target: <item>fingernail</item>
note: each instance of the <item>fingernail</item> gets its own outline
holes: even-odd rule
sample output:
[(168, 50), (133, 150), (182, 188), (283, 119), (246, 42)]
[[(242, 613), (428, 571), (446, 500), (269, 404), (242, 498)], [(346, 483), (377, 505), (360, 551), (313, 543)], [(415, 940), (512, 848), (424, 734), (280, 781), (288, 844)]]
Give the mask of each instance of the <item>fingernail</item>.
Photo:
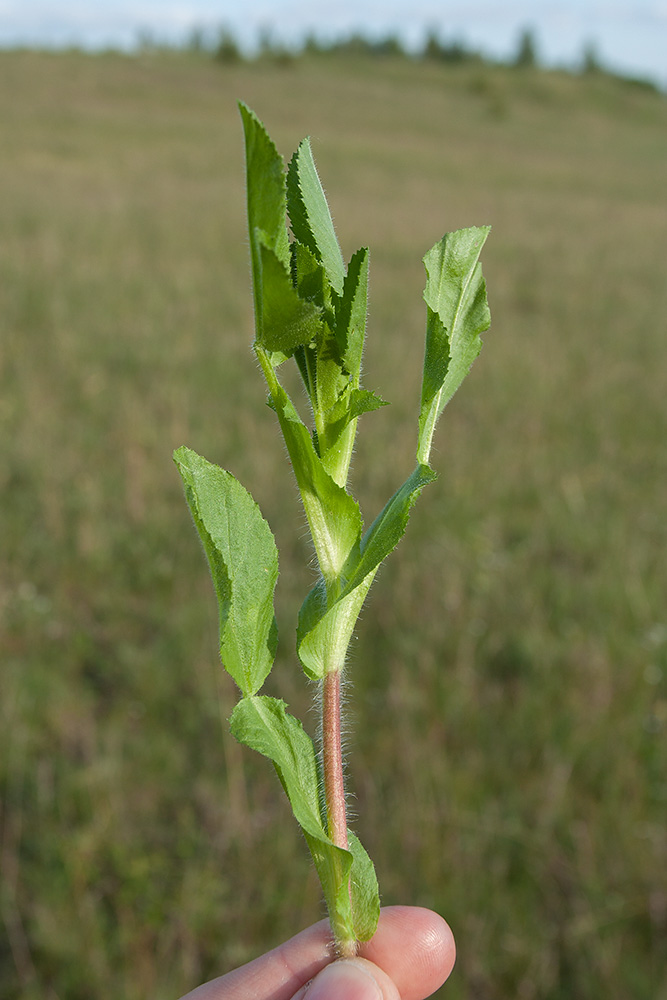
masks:
[(350, 960), (338, 960), (325, 967), (315, 978), (307, 991), (305, 1000), (382, 1000), (382, 992), (376, 980), (364, 965), (351, 958)]

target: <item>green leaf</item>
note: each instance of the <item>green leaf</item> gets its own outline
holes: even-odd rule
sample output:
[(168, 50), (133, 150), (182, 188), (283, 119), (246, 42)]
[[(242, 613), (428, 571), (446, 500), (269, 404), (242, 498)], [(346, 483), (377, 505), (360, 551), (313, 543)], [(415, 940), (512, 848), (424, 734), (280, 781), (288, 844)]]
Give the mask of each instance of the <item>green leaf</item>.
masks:
[(344, 262), (335, 233), (328, 205), (316, 170), (309, 139), (305, 138), (300, 144), (290, 162), (287, 175), (287, 198), (291, 229), (296, 239), (307, 247), (323, 265), (329, 282), (336, 292), (342, 293), (345, 274)]
[(300, 722), (288, 713), (284, 702), (264, 696), (241, 699), (232, 713), (230, 724), (233, 735), (241, 742), (272, 760), (288, 797), (296, 819), (303, 831), (321, 881), (336, 941), (370, 938), (376, 929), (379, 912), (379, 897), (372, 863), (356, 837), (349, 833), (350, 851), (334, 846), (326, 830), (326, 819), (322, 812), (320, 793), (320, 779), (316, 753), (311, 739), (305, 732)]
[(348, 829), (348, 837), (349, 849), (353, 856), (353, 860), (350, 875), (350, 888), (352, 916), (356, 938), (361, 941), (366, 941), (372, 938), (377, 928), (380, 912), (379, 888), (375, 871), (372, 861), (359, 840), (353, 832)]
[(332, 407), (325, 412), (322, 424), (322, 432), (318, 437), (318, 450), (325, 467), (335, 481), (342, 485), (346, 484), (354, 438), (356, 433), (356, 419), (364, 413), (372, 411), (388, 404), (370, 391), (353, 388), (352, 383), (348, 382)]
[(321, 571), (326, 582), (337, 580), (343, 567), (360, 540), (362, 527), (361, 514), (357, 503), (326, 471), (308, 430), (301, 420), (289, 396), (278, 380), (268, 358), (259, 347), (257, 354), (268, 382), (272, 405), (278, 417), (304, 506)]
[(336, 483), (344, 487), (347, 481), (356, 432), (356, 422), (359, 416), (388, 404), (372, 392), (355, 388), (351, 380), (346, 381), (339, 367), (319, 365), (318, 370), (318, 386), (326, 385), (326, 376), (330, 374), (329, 397), (336, 395), (334, 404), (319, 415), (317, 442), (317, 448), (324, 466)]
[(257, 341), (269, 351), (282, 353), (287, 356), (300, 346), (308, 344), (315, 338), (322, 324), (322, 311), (312, 302), (301, 298), (293, 286), (288, 270), (260, 235), (258, 244), (261, 275), (261, 310)]
[(343, 288), (343, 292), (336, 305), (335, 333), (346, 369), (352, 378), (354, 385), (358, 387), (366, 329), (369, 261), (369, 252), (367, 248), (362, 248), (351, 257)]
[(364, 601), (380, 564), (395, 547), (404, 533), (411, 508), (425, 485), (435, 480), (438, 476), (427, 466), (418, 466), (415, 470), (388, 502), (362, 538), (360, 546), (352, 551), (344, 570), (344, 585), (334, 603), (328, 602), (326, 588), (321, 580), (308, 594), (300, 610), (297, 632), (297, 651), (305, 673), (313, 679), (321, 679), (328, 670), (343, 668), (345, 655)]
[(327, 838), (320, 806), (319, 788), (320, 784), (315, 753), (312, 742), (299, 720), (287, 713), (285, 703), (280, 700), (260, 695), (241, 699), (234, 708), (230, 721), (231, 730), (236, 739), (273, 761), (289, 799), (296, 819), (304, 831), (314, 838)]
[(361, 542), (358, 558), (346, 567), (348, 578), (346, 590), (359, 585), (374, 571), (398, 543), (404, 533), (409, 517), (410, 510), (423, 488), (437, 478), (437, 474), (427, 466), (420, 464), (390, 499), (365, 533)]
[(304, 602), (300, 611), (297, 632), (297, 649), (305, 674), (313, 680), (322, 679), (327, 672), (343, 668), (346, 654), (360, 611), (375, 574), (372, 570), (359, 584), (345, 589), (339, 598), (327, 608), (326, 590), (322, 581), (312, 589)]
[(478, 259), (491, 227), (463, 229), (446, 235), (423, 258), (427, 274), (427, 281), (424, 296), (427, 306), (427, 328), (417, 458), (420, 463), (427, 464), (436, 423), (445, 406), (466, 376), (482, 345), (480, 334), (490, 326), (490, 317), (482, 271)]
[(327, 422), (333, 426), (342, 421), (346, 423), (359, 417), (364, 413), (373, 411), (389, 404), (371, 391), (354, 388), (350, 382), (334, 407), (326, 413)]
[(250, 242), (255, 317), (257, 336), (260, 336), (263, 324), (262, 271), (262, 244), (270, 248), (285, 267), (289, 267), (289, 239), (286, 224), (286, 180), (284, 162), (263, 125), (251, 109), (239, 101), (239, 106), (244, 130), (246, 159), (247, 211)]
[(350, 852), (334, 845), (326, 835), (314, 837), (305, 830), (303, 831), (321, 883), (335, 942), (339, 945), (344, 942), (354, 942), (356, 937), (352, 913), (350, 893), (350, 874), (353, 860)]
[(356, 432), (356, 419), (360, 414), (385, 404), (376, 395), (359, 388), (361, 364), (365, 334), (367, 302), (368, 266), (368, 250), (362, 249), (352, 257), (344, 283), (342, 297), (331, 291), (334, 316), (323, 329), (327, 332), (332, 328), (334, 336), (319, 341), (317, 372), (317, 406), (315, 410), (318, 435), (318, 449), (326, 468), (336, 483), (344, 487), (347, 481)]
[(292, 277), (293, 283), (300, 297), (314, 303), (322, 309), (330, 306), (330, 288), (322, 265), (308, 247), (295, 240), (291, 244), (291, 255)]
[(238, 102), (244, 129), (246, 156), (248, 226), (253, 254), (253, 270), (255, 271), (256, 240), (255, 233), (260, 232), (264, 234), (268, 245), (285, 266), (289, 266), (289, 242), (286, 224), (286, 181), (284, 161), (260, 120), (243, 102)]
[(223, 664), (245, 695), (253, 695), (260, 689), (273, 664), (277, 645), (277, 630), (273, 609), (273, 595), (278, 575), (278, 555), (273, 535), (252, 497), (230, 473), (209, 462), (184, 446), (173, 454), (184, 484), (186, 498), (207, 556), (218, 601), (220, 628), (220, 653)]

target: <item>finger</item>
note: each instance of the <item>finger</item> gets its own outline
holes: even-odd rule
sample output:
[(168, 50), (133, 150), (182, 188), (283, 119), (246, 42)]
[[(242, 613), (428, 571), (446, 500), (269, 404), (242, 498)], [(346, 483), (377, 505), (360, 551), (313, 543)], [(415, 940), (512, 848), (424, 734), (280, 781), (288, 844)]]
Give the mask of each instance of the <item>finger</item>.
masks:
[(439, 915), (430, 910), (418, 907), (393, 906), (383, 908), (377, 933), (370, 941), (361, 945), (360, 954), (381, 968), (395, 984), (402, 1000), (424, 1000), (439, 988), (451, 973), (456, 957), (454, 938), (448, 925)]
[[(451, 932), (444, 920), (431, 911), (416, 907), (395, 906), (382, 909), (376, 934), (372, 940), (361, 946), (361, 956), (379, 967), (396, 986), (403, 1000), (424, 1000), (444, 982), (454, 964), (455, 950)], [(267, 954), (232, 972), (194, 990), (180, 1000), (246, 1000), (250, 996), (260, 1000), (290, 1000), (334, 958), (329, 922), (324, 920), (297, 935)]]
[(396, 986), (380, 968), (360, 957), (332, 962), (321, 971), (312, 982), (299, 990), (292, 1000), (366, 1000), (400, 1000)]
[(227, 974), (201, 986), (184, 996), (180, 1000), (247, 1000), (252, 997), (256, 1000), (290, 1000), (296, 992), (335, 958), (329, 920), (322, 920), (266, 954)]

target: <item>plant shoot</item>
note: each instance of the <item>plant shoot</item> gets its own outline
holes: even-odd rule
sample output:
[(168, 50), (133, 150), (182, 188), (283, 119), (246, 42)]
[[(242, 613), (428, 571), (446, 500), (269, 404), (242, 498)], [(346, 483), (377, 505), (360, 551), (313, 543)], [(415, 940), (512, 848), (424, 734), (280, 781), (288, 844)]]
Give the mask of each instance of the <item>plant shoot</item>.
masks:
[[(308, 141), (304, 138), (287, 167), (261, 122), (247, 106), (239, 104), (245, 136), (248, 220), (256, 331), (254, 348), (284, 440), (306, 515), (319, 568), (319, 578), (300, 608), (296, 639), (297, 654), (307, 678), (318, 683), (321, 717), (321, 745), (317, 747), (283, 702), (259, 693), (273, 665), (278, 638), (272, 598), (278, 577), (278, 554), (273, 535), (252, 497), (232, 475), (183, 446), (174, 453), (187, 501), (208, 559), (219, 608), (221, 661), (242, 692), (229, 721), (235, 738), (272, 760), (307, 843), (322, 885), (338, 954), (348, 957), (375, 932), (381, 903), (373, 864), (347, 822), (341, 740), (341, 682), (348, 647), (363, 603), (379, 566), (403, 536), (411, 507), (424, 487), (437, 477), (428, 464), (436, 423), (481, 349), (481, 335), (491, 323), (479, 257), (490, 228), (471, 228), (446, 234), (425, 256), (426, 336), (422, 390), (416, 425), (416, 467), (367, 528), (347, 482), (359, 418), (386, 403), (362, 385), (361, 370), (366, 327), (369, 251), (362, 247), (345, 265)], [(310, 426), (305, 424), (279, 378), (280, 367), (288, 362), (297, 365), (310, 406)]]

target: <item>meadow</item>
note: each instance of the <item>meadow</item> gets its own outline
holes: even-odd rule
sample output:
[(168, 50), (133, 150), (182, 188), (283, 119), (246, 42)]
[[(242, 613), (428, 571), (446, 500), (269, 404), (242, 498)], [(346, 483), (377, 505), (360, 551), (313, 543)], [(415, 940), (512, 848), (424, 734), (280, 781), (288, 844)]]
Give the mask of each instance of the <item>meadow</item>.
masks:
[(349, 666), (348, 754), (356, 827), (376, 864), (384, 902), (433, 906), (449, 920), (459, 945), (456, 971), (438, 996), (452, 1000), (665, 1000), (667, 996), (667, 448), (667, 200), (667, 102), (663, 94), (599, 75), (335, 56), (221, 66), (205, 56), (3, 52), (0, 56), (0, 688), (0, 995), (6, 1000), (168, 1000), (260, 953), (323, 915), (315, 875), (270, 765), (233, 742), (225, 723), (237, 695), (217, 662), (217, 608), (170, 453), (184, 443), (231, 471), (251, 490), (276, 534), (282, 559), (276, 607), (282, 633), (275, 678), (266, 686), (313, 723), (310, 692), (295, 659), (292, 625), (313, 576), (303, 517), (254, 358), (239, 97), (256, 110), (286, 156), (309, 133), (345, 257), (364, 244), (371, 248), (370, 320), (364, 382), (392, 405), (363, 417), (353, 471), (354, 489), (368, 520), (413, 467), (424, 326), (422, 254), (448, 229), (492, 224), (483, 259), (493, 320), (482, 354), (440, 423), (432, 463), (441, 475), (413, 511), (406, 538), (382, 570), (360, 624)]

